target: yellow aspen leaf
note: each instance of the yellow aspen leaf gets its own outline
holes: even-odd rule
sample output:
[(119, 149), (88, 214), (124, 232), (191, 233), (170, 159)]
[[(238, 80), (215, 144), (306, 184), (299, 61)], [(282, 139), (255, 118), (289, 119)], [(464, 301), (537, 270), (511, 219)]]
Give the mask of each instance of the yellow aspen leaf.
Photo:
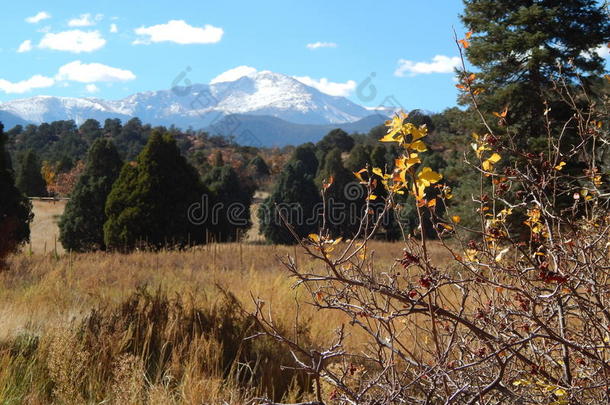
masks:
[(493, 169), (493, 165), (499, 161), (501, 160), (501, 156), (497, 153), (493, 153), (490, 157), (483, 162), (482, 165), (483, 170), (487, 171), (491, 171)]
[(417, 174), (417, 179), (418, 187), (420, 184), (426, 187), (436, 183), (442, 179), (442, 175), (434, 171), (429, 167), (425, 167)]
[(402, 142), (404, 139), (404, 135), (395, 133), (393, 134), (388, 134), (384, 136), (384, 137), (380, 139), (380, 142)]
[(311, 233), (313, 234), (309, 234), (308, 237), (311, 241), (318, 243), (320, 240), (320, 238), (318, 234)]
[(373, 168), (373, 170), (372, 170), (374, 174), (378, 175), (378, 176), (383, 178), (384, 176), (382, 170), (379, 168)]
[(561, 162), (557, 165), (553, 168), (556, 170), (561, 171), (566, 164), (566, 163), (562, 161), (563, 162)]
[(415, 150), (419, 152), (423, 152), (427, 151), (427, 147), (426, 146), (423, 142), (418, 140), (408, 145), (407, 148), (410, 150)]
[(361, 169), (360, 171), (356, 172), (354, 172), (355, 177), (362, 183), (366, 183), (366, 180), (365, 182), (362, 176), (362, 173), (366, 173), (368, 171), (365, 169)]
[(377, 196), (373, 194), (372, 194), (367, 198), (372, 201), (377, 199)]
[(502, 119), (506, 118), (508, 111), (508, 106), (506, 106), (503, 111), (499, 113), (497, 112), (493, 112), (493, 115), (497, 117)]
[(435, 197), (434, 199), (430, 200), (427, 204), (427, 206), (431, 208), (436, 206), (437, 201)]
[(453, 222), (457, 224), (458, 223), (460, 223), (461, 219), (461, 217), (456, 215), (451, 217), (452, 221)]
[[(403, 125), (404, 120), (409, 116), (401, 111), (392, 118), (392, 120), (386, 121), (385, 124), (388, 128), (387, 135), (382, 138), (380, 142), (395, 142), (399, 140), (400, 136), (400, 132), (402, 131)], [(401, 137), (404, 139), (404, 136)]]

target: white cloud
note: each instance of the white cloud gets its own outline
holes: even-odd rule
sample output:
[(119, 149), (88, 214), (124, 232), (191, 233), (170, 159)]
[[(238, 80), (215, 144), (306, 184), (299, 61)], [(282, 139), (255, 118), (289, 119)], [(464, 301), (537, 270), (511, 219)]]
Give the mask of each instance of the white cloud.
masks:
[(74, 18), (68, 21), (68, 26), (73, 27), (80, 27), (93, 26), (103, 18), (103, 14), (96, 14), (93, 18), (90, 13), (84, 13), (86, 14), (81, 14), (78, 18)]
[(216, 43), (220, 41), (224, 32), (222, 28), (217, 27), (207, 24), (203, 27), (195, 27), (188, 24), (183, 20), (171, 20), (167, 23), (146, 27), (141, 27), (134, 30), (134, 32), (141, 37), (132, 42), (135, 44), (145, 44), (161, 42), (172, 42), (180, 44), (203, 44)]
[(306, 45), (308, 49), (314, 50), (320, 48), (336, 48), (337, 44), (333, 42), (316, 42), (314, 43), (310, 43)]
[(22, 53), (31, 51), (32, 49), (32, 45), (31, 40), (24, 40), (20, 45), (17, 51), (18, 53)]
[(610, 44), (606, 45), (602, 45), (595, 49), (595, 52), (602, 58), (606, 58), (610, 57)]
[(421, 74), (444, 73), (453, 73), (455, 68), (461, 64), (461, 61), (459, 57), (450, 57), (442, 55), (435, 55), (431, 62), (414, 62), (409, 60), (401, 59), (398, 62), (399, 67), (395, 70), (394, 75), (400, 77), (409, 76), (413, 76)]
[(336, 82), (332, 82), (325, 78), (317, 80), (307, 76), (295, 76), (294, 78), (299, 81), (306, 85), (313, 87), (320, 91), (329, 95), (336, 96), (348, 96), (355, 89), (357, 85), (354, 80), (349, 80), (344, 83)]
[(242, 65), (224, 72), (214, 78), (209, 83), (212, 84), (223, 82), (231, 82), (245, 76), (251, 76), (257, 73), (257, 69), (246, 65)]
[(24, 20), (29, 23), (34, 24), (39, 22), (43, 20), (51, 18), (51, 15), (44, 11), (40, 11), (36, 15), (29, 17), (28, 17)]
[(113, 22), (110, 26), (110, 29), (109, 29), (111, 33), (116, 33), (118, 32), (118, 28), (116, 24), (114, 23)]
[(47, 33), (42, 39), (39, 44), (39, 47), (49, 49), (76, 53), (85, 52), (91, 52), (100, 49), (106, 44), (106, 40), (102, 37), (98, 31), (69, 30), (57, 33)]
[(89, 93), (95, 93), (99, 91), (100, 89), (94, 84), (87, 84), (85, 87), (86, 91)]
[(131, 71), (112, 67), (98, 63), (81, 63), (81, 61), (77, 60), (60, 67), (56, 77), (57, 80), (69, 80), (83, 83), (106, 82), (128, 81), (137, 78)]
[(55, 79), (40, 75), (35, 75), (31, 77), (31, 78), (17, 82), (11, 82), (4, 79), (0, 79), (0, 90), (8, 94), (15, 93), (19, 94), (27, 92), (33, 89), (40, 88), (44, 88), (52, 86), (55, 84)]

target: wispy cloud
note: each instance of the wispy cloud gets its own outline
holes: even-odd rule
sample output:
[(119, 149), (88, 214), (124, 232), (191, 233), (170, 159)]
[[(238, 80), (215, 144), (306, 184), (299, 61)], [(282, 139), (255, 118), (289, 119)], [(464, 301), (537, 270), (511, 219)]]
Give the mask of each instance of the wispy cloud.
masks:
[(111, 33), (117, 33), (118, 31), (118, 29), (117, 24), (113, 23), (111, 24), (109, 29)]
[(314, 79), (308, 76), (295, 76), (294, 78), (302, 83), (315, 88), (321, 92), (329, 95), (336, 96), (347, 96), (353, 92), (357, 85), (354, 80), (349, 80), (343, 83), (339, 82), (332, 82), (325, 78), (318, 79)]
[(103, 16), (102, 14), (97, 14), (93, 16), (89, 13), (84, 13), (86, 14), (81, 14), (78, 18), (74, 18), (68, 21), (68, 26), (73, 27), (82, 27), (93, 26), (98, 22), (102, 20)]
[(86, 52), (91, 52), (100, 49), (106, 44), (106, 40), (101, 35), (98, 31), (69, 30), (57, 33), (48, 33), (43, 37), (38, 46), (43, 49), (47, 49), (77, 53)]
[(62, 86), (68, 86), (70, 82), (86, 83), (85, 90), (90, 93), (96, 93), (101, 89), (94, 83), (107, 82), (123, 82), (133, 80), (136, 78), (135, 74), (129, 70), (116, 68), (98, 63), (83, 63), (78, 60), (64, 65), (59, 68), (57, 73), (53, 78), (38, 74), (33, 76), (28, 79), (16, 82), (12, 82), (4, 79), (0, 79), (0, 91), (9, 94), (19, 94), (28, 92), (35, 89), (51, 87), (56, 84)]
[(168, 23), (155, 25), (147, 27), (139, 27), (133, 31), (140, 37), (133, 42), (135, 44), (146, 44), (162, 42), (171, 42), (179, 44), (208, 44), (220, 42), (224, 33), (224, 29), (207, 24), (202, 27), (191, 26), (183, 20), (170, 20)]
[(335, 48), (339, 45), (333, 42), (316, 42), (314, 43), (310, 43), (306, 45), (307, 48), (313, 50), (321, 48)]
[(31, 77), (31, 78), (17, 82), (12, 82), (4, 79), (0, 79), (0, 90), (8, 94), (22, 94), (34, 89), (50, 87), (55, 84), (55, 79), (40, 75), (35, 75)]
[(137, 77), (129, 70), (116, 68), (98, 63), (83, 63), (78, 60), (69, 63), (60, 67), (58, 73), (55, 78), (58, 80), (66, 80), (84, 83), (105, 82), (112, 82), (127, 81), (135, 79)]
[(100, 89), (94, 84), (88, 84), (85, 86), (85, 90), (89, 93), (95, 93), (99, 92)]
[(442, 55), (435, 55), (431, 62), (415, 62), (410, 60), (400, 59), (398, 62), (398, 66), (394, 73), (396, 77), (414, 76), (422, 74), (445, 73), (453, 73), (455, 68), (459, 66), (461, 62), (459, 57), (450, 57)]
[(51, 18), (50, 14), (44, 11), (39, 11), (36, 15), (32, 16), (26, 18), (25, 21), (32, 24), (35, 24), (43, 20)]
[(20, 45), (17, 51), (19, 53), (23, 53), (28, 52), (32, 50), (32, 44), (31, 40), (24, 40)]

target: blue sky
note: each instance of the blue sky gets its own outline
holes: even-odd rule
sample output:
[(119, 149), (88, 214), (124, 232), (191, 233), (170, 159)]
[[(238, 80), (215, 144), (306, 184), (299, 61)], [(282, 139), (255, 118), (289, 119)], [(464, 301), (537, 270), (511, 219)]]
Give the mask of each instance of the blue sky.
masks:
[(43, 94), (48, 95), (118, 99), (139, 91), (168, 89), (182, 71), (192, 83), (208, 83), (222, 73), (241, 66), (296, 76), (330, 94), (343, 95), (358, 103), (369, 106), (398, 103), (407, 109), (422, 108), (437, 111), (455, 105), (456, 95), (452, 71), (458, 53), (452, 39), (454, 27), (460, 36), (464, 31), (458, 16), (462, 9), (462, 0), (354, 1), (311, 0), (306, 2), (286, 1), (245, 1), (175, 0), (168, 2), (133, 0), (92, 2), (74, 1), (30, 1), (14, 2), (3, 11), (0, 27), (0, 53), (3, 61), (0, 73), (0, 101)]

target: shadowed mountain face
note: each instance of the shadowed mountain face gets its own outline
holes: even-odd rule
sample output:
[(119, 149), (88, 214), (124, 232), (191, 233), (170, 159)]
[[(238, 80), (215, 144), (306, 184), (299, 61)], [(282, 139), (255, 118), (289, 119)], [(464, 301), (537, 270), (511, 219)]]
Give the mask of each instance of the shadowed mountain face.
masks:
[(236, 142), (242, 145), (253, 146), (275, 146), (298, 145), (308, 142), (317, 142), (333, 129), (340, 128), (349, 133), (366, 133), (372, 128), (381, 124), (387, 120), (387, 115), (371, 115), (357, 121), (344, 123), (319, 125), (305, 124), (296, 124), (275, 117), (235, 114), (228, 115), (205, 129), (212, 134), (220, 134), (233, 137)]

